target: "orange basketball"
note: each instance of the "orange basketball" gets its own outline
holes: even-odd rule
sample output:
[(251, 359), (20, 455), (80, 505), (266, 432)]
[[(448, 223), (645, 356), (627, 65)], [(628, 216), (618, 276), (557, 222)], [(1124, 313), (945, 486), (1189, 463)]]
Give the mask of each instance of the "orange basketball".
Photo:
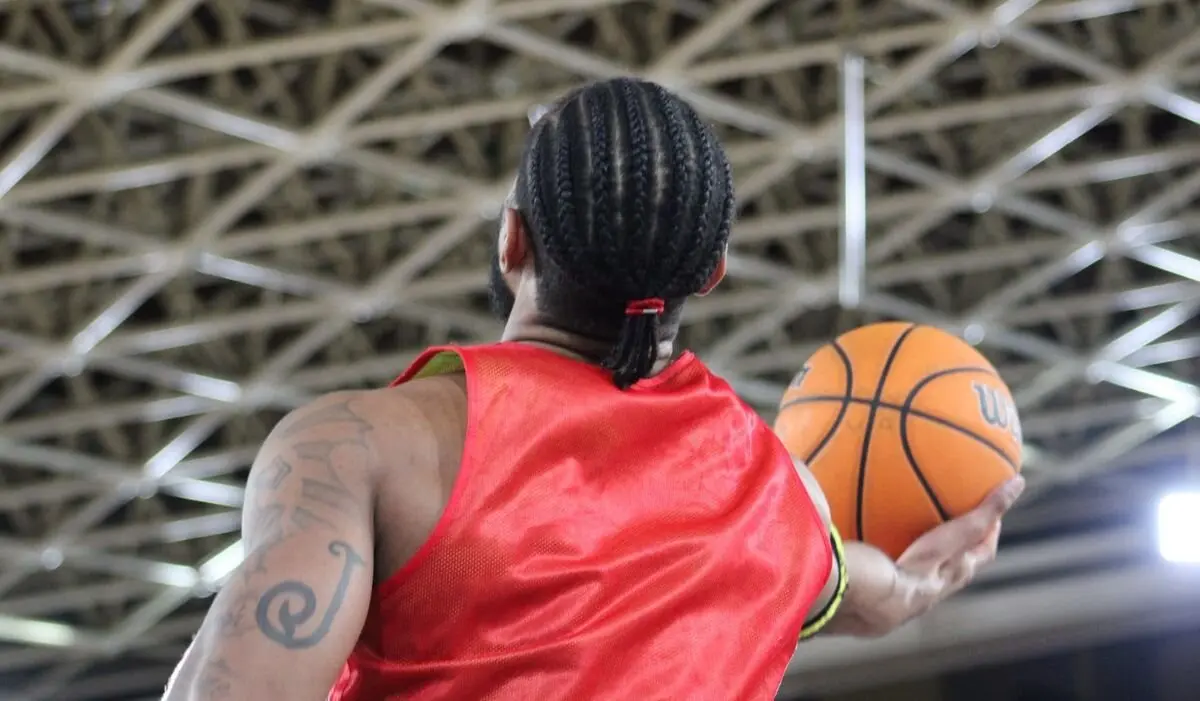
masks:
[(823, 488), (836, 526), (846, 539), (869, 542), (896, 558), (918, 537), (948, 519), (961, 515), (978, 505), (986, 495), (1020, 470), (1022, 430), (1010, 392), (986, 358), (959, 338), (932, 327), (888, 321), (850, 331), (815, 352), (794, 379), (783, 397), (775, 429), (792, 454), (806, 462)]

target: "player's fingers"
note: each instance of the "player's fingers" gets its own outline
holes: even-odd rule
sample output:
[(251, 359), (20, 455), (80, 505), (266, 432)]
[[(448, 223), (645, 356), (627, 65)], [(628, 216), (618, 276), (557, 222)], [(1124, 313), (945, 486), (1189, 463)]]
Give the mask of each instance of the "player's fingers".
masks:
[(994, 560), (997, 553), (1001, 527), (1001, 522), (997, 521), (994, 525), (993, 529), (983, 541), (969, 551), (968, 554), (975, 562), (977, 566), (982, 566)]
[(996, 542), (990, 538), (975, 547), (945, 563), (942, 573), (942, 577), (945, 584), (945, 595), (948, 596), (964, 588), (974, 580), (980, 569), (986, 566), (995, 558), (996, 550)]
[(953, 554), (963, 553), (988, 539), (1002, 517), (1013, 505), (1024, 489), (1024, 478), (1016, 477), (996, 489), (986, 497), (982, 503), (970, 512), (946, 523), (928, 534), (931, 547), (949, 557)]
[(931, 568), (937, 568), (991, 540), (998, 538), (998, 526), (1000, 519), (1018, 498), (1024, 487), (1024, 480), (1018, 477), (993, 491), (980, 506), (967, 514), (943, 524), (918, 539), (898, 561), (901, 566), (918, 571), (927, 571)]
[(943, 576), (944, 582), (942, 595), (943, 599), (953, 595), (967, 586), (974, 578), (979, 564), (971, 554), (964, 554), (955, 560), (953, 564)]
[(972, 582), (980, 570), (992, 562), (997, 554), (1001, 525), (998, 520), (984, 540), (966, 552), (947, 563), (948, 572), (944, 572), (943, 576), (947, 581), (947, 596), (963, 588)]
[(968, 514), (966, 518), (975, 517), (982, 523), (991, 524), (999, 520), (1009, 511), (1019, 498), (1025, 489), (1025, 481), (1023, 477), (1016, 476), (991, 492), (978, 507)]

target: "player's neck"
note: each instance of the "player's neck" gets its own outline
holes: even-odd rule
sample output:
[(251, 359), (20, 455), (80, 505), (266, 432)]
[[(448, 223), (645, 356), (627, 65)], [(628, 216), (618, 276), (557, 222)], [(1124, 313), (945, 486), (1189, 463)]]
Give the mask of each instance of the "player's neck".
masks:
[[(599, 364), (610, 355), (616, 340), (615, 338), (598, 338), (564, 330), (538, 320), (535, 316), (518, 315), (514, 313), (507, 321), (501, 341), (523, 343), (542, 348), (569, 357), (593, 364)], [(673, 355), (673, 335), (669, 338), (661, 340), (658, 346), (657, 358), (661, 359), (656, 362), (652, 374), (656, 374), (669, 366)]]

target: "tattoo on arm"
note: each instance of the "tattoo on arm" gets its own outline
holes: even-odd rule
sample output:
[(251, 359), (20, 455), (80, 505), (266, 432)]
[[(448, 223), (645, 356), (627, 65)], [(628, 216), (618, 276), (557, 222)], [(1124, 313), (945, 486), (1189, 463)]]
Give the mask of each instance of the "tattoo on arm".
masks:
[[(373, 428), (371, 424), (357, 415), (347, 401), (290, 418), (276, 431), (289, 448), (277, 457), (252, 481), (253, 503), (247, 504), (248, 520), (255, 523), (255, 546), (275, 542), (298, 532), (321, 526), (336, 530), (334, 523), (339, 517), (354, 516), (368, 506), (364, 497), (348, 487), (340, 473), (345, 470), (364, 472), (373, 459), (367, 435)], [(295, 441), (304, 430), (315, 436), (330, 428), (337, 428), (335, 439)]]
[[(220, 637), (239, 637), (256, 630), (280, 646), (294, 650), (317, 646), (329, 633), (346, 600), (352, 579), (367, 561), (344, 537), (346, 520), (359, 520), (371, 507), (368, 495), (355, 486), (360, 481), (351, 477), (349, 482), (342, 474), (366, 473), (374, 458), (367, 435), (374, 427), (355, 413), (349, 400), (289, 417), (274, 434), (288, 447), (252, 476), (245, 512), (245, 546), (248, 553), (237, 580), (230, 583), (228, 595), (214, 624)], [(341, 575), (329, 601), (322, 607), (314, 587), (298, 578), (260, 584), (271, 555), (292, 536), (327, 532), (329, 556), (341, 561)], [(331, 440), (303, 440), (328, 433), (337, 435)]]
[[(318, 607), (317, 595), (309, 585), (299, 580), (292, 579), (281, 582), (271, 587), (258, 599), (255, 617), (258, 628), (267, 638), (288, 649), (305, 649), (319, 644), (331, 630), (333, 621), (344, 602), (351, 578), (357, 568), (364, 564), (362, 557), (346, 542), (338, 540), (330, 543), (328, 549), (333, 556), (344, 558), (339, 582), (316, 628), (307, 634), (300, 634), (299, 629), (317, 615)], [(298, 609), (293, 608), (293, 604), (298, 604)]]

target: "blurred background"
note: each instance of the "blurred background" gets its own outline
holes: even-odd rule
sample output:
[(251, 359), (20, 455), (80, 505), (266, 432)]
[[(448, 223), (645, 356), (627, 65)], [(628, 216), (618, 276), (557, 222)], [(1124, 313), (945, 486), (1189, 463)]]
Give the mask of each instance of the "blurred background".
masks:
[(899, 317), (939, 325), (979, 345), (1012, 386), (1023, 416), (1031, 494), (1007, 523), (1002, 556), (977, 586), (930, 616), (878, 642), (822, 641), (801, 647), (780, 698), (946, 701), (1196, 701), (1200, 690), (1200, 576), (1198, 484), (1200, 382), (1200, 128), (1200, 2), (1159, 0), (673, 0), (0, 0), (0, 700), (57, 701), (156, 699), (218, 585), (239, 560), (238, 521), (245, 471), (267, 429), (292, 406), (329, 389), (386, 384), (425, 344), (494, 340), (500, 326), (486, 314), (485, 271), (500, 205), (527, 129), (526, 110), (586, 80), (632, 72), (677, 90), (716, 125), (734, 162), (741, 204), (726, 284), (688, 307), (686, 341), (767, 416), (811, 350), (837, 333), (869, 321)]

